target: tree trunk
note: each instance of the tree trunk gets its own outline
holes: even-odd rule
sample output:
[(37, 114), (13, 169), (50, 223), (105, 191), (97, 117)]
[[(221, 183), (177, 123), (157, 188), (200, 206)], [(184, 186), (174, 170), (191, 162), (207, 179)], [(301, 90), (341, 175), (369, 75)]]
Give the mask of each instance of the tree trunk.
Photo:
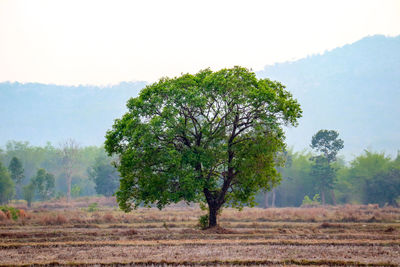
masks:
[(264, 197), (264, 199), (265, 209), (269, 208), (268, 199), (268, 191), (266, 191)]
[(67, 180), (67, 202), (70, 202), (71, 198), (71, 184), (72, 180), (71, 176), (67, 174), (67, 178), (66, 176)]
[(216, 207), (209, 205), (209, 228), (217, 226), (217, 215), (218, 209)]
[(275, 207), (275, 203), (276, 195), (275, 187), (272, 191), (272, 205), (270, 206)]
[(325, 194), (324, 190), (321, 190), (321, 197), (322, 205), (325, 205), (326, 201), (325, 203)]
[(331, 189), (331, 196), (333, 205), (336, 205), (336, 201), (335, 194), (333, 189)]
[(22, 199), (22, 185), (21, 183), (17, 183), (16, 186), (16, 199)]

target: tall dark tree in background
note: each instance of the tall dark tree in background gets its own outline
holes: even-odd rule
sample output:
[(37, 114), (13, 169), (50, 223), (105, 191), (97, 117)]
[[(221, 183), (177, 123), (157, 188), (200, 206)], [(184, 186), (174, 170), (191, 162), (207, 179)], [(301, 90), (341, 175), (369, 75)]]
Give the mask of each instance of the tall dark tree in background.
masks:
[(15, 182), (16, 186), (16, 194), (17, 198), (20, 198), (22, 195), (22, 184), (25, 177), (24, 174), (24, 170), (21, 162), (17, 157), (13, 157), (11, 160), (9, 165), (8, 168), (9, 169), (12, 180)]
[(95, 183), (95, 189), (98, 194), (101, 194), (107, 197), (111, 196), (115, 193), (119, 186), (119, 181), (120, 177), (116, 168), (112, 166), (111, 159), (104, 155), (100, 155), (102, 156), (97, 157), (93, 166), (88, 170), (89, 176)]
[(325, 193), (328, 189), (331, 193), (333, 204), (336, 205), (335, 194), (334, 196), (333, 186), (336, 175), (336, 170), (331, 164), (336, 161), (336, 157), (339, 150), (341, 150), (344, 146), (344, 141), (338, 138), (339, 134), (337, 131), (331, 130), (319, 130), (312, 138), (311, 143), (311, 147), (318, 152), (320, 152), (323, 154), (313, 157), (314, 164), (312, 165), (311, 174), (315, 179), (315, 183), (316, 187), (320, 190), (321, 196), (322, 204), (325, 205)]
[(5, 168), (1, 162), (0, 163), (0, 204), (3, 204), (8, 203), (9, 199), (10, 201), (14, 195), (15, 191), (14, 186), (15, 186), (13, 180), (12, 180), (8, 171), (6, 167)]
[(217, 213), (225, 204), (238, 207), (253, 203), (254, 195), (261, 190), (268, 190), (280, 180), (276, 168), (275, 155), (285, 148), (282, 125), (297, 125), (297, 119), (301, 117), (301, 108), (282, 84), (266, 79), (257, 79), (255, 74), (244, 68), (237, 67), (218, 71), (204, 70), (194, 75), (187, 74), (173, 79), (164, 78), (142, 90), (139, 97), (130, 99), (127, 105), (129, 111), (120, 119), (116, 120), (112, 130), (107, 132), (105, 146), (109, 154), (119, 154), (119, 170), (122, 177), (120, 188), (116, 194), (120, 207), (126, 211), (143, 203), (147, 205), (154, 203), (161, 209), (167, 204), (182, 201), (207, 203), (209, 210), (209, 227), (217, 225)]
[(67, 201), (70, 202), (71, 198), (71, 191), (72, 177), (75, 171), (76, 166), (78, 158), (79, 148), (79, 147), (78, 143), (74, 140), (73, 139), (69, 139), (60, 145), (60, 156), (65, 176), (67, 185)]

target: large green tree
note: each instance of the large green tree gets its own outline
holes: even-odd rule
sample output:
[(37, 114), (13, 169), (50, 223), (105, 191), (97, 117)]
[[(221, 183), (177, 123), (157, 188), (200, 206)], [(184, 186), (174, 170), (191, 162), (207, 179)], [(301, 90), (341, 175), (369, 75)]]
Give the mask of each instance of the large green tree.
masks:
[(23, 180), (25, 176), (24, 175), (24, 170), (21, 162), (17, 157), (13, 157), (10, 162), (8, 168), (10, 172), (11, 177), (16, 184), (17, 186), (17, 197), (21, 197), (21, 189)]
[(337, 153), (344, 147), (344, 142), (339, 138), (339, 132), (332, 130), (320, 130), (312, 137), (311, 144), (311, 148), (322, 154), (312, 158), (314, 162), (311, 169), (311, 174), (315, 179), (315, 185), (321, 193), (322, 204), (325, 205), (325, 193), (328, 189), (331, 193), (333, 204), (336, 204), (335, 195), (334, 196), (333, 185), (335, 180), (336, 174), (336, 170), (333, 166), (332, 163), (336, 161), (337, 157)]
[(217, 213), (224, 205), (239, 206), (252, 202), (255, 194), (260, 190), (267, 190), (279, 181), (279, 176), (275, 168), (275, 155), (285, 148), (282, 125), (297, 125), (297, 119), (301, 117), (301, 110), (298, 103), (281, 83), (265, 79), (257, 79), (254, 73), (242, 67), (235, 67), (214, 72), (208, 69), (194, 75), (186, 74), (174, 79), (165, 78), (143, 89), (138, 97), (130, 99), (127, 104), (128, 112), (120, 119), (116, 120), (112, 130), (107, 132), (105, 146), (108, 153), (119, 155), (118, 168), (122, 177), (119, 190), (116, 194), (120, 207), (127, 212), (141, 204), (149, 205), (154, 202), (160, 209), (170, 203), (181, 201), (207, 203), (209, 211), (209, 227), (217, 225)]

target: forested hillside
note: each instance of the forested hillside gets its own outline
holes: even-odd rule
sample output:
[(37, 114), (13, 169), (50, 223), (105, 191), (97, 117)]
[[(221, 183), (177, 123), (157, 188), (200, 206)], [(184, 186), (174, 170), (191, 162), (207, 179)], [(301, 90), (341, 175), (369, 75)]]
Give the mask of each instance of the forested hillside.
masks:
[[(309, 147), (311, 136), (320, 129), (333, 129), (338, 131), (346, 144), (342, 152), (348, 161), (367, 148), (395, 155), (400, 146), (400, 121), (397, 116), (400, 112), (400, 51), (400, 37), (373, 36), (365, 38), (355, 43), (329, 51), (321, 55), (315, 55), (293, 62), (289, 62), (266, 66), (263, 71), (258, 72), (258, 77), (266, 77), (283, 82), (299, 101), (304, 112), (298, 127), (288, 130), (288, 144), (298, 150)], [(124, 82), (117, 85), (105, 87), (87, 86), (65, 86), (30, 83), (26, 84), (5, 82), (0, 84), (0, 97), (2, 105), (0, 107), (0, 145), (4, 146), (8, 140), (27, 141), (34, 145), (45, 145), (48, 140), (56, 145), (61, 141), (72, 138), (82, 145), (101, 145), (104, 141), (105, 131), (111, 127), (114, 119), (124, 114), (126, 101), (131, 97), (137, 95), (146, 82)]]
[(309, 147), (311, 136), (320, 129), (333, 129), (339, 131), (341, 136), (345, 143), (343, 151), (349, 159), (367, 148), (379, 151), (385, 151), (393, 155), (400, 149), (400, 121), (398, 117), (400, 109), (400, 36), (392, 37), (379, 36), (367, 37), (355, 43), (338, 48), (320, 55), (315, 55), (293, 62), (288, 62), (265, 67), (263, 71), (258, 72), (259, 77), (268, 77), (282, 82), (291, 91), (301, 104), (303, 109), (303, 116), (300, 120), (298, 128), (288, 130), (288, 143), (297, 150)]

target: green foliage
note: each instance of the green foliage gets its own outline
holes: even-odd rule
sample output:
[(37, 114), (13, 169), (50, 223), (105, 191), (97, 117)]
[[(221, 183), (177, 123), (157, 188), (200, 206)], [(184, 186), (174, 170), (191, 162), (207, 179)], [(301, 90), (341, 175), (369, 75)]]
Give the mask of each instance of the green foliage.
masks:
[[(322, 200), (322, 204), (325, 205), (325, 193), (328, 189), (334, 195), (333, 187), (335, 182), (336, 174), (337, 169), (333, 167), (333, 162), (335, 162), (338, 151), (344, 147), (344, 143), (342, 139), (338, 139), (339, 133), (335, 131), (331, 130), (320, 130), (312, 137), (311, 144), (311, 148), (315, 149), (317, 152), (321, 152), (323, 154), (313, 157), (312, 156), (313, 164), (311, 170), (311, 175), (314, 179), (315, 188), (321, 192)], [(333, 196), (334, 205), (336, 201)]]
[(88, 212), (95, 212), (99, 210), (98, 205), (98, 204), (99, 203), (95, 202), (88, 205)]
[(3, 204), (8, 203), (9, 200), (11, 200), (15, 193), (14, 184), (13, 180), (12, 180), (8, 171), (3, 165), (0, 161), (0, 204)]
[(101, 194), (107, 197), (111, 196), (115, 193), (119, 186), (119, 180), (120, 178), (117, 171), (115, 167), (111, 165), (111, 158), (109, 158), (105, 155), (101, 155), (96, 158), (94, 165), (88, 169), (89, 176), (95, 184), (95, 189), (98, 194)]
[(16, 184), (17, 185), (16, 189), (17, 197), (20, 197), (21, 195), (21, 188), (24, 177), (25, 178), (24, 174), (24, 170), (21, 162), (17, 157), (13, 157), (10, 162), (9, 167), (8, 165), (9, 172), (10, 170), (11, 177)]
[(375, 203), (382, 205), (388, 204), (390, 205), (397, 206), (398, 204), (396, 200), (400, 195), (400, 163), (399, 156), (394, 160), (382, 153), (371, 152), (366, 150), (363, 154), (357, 157), (351, 162), (349, 167), (341, 169), (338, 173), (337, 183), (335, 185), (335, 189), (339, 196), (339, 200), (343, 203), (360, 203), (364, 204)]
[(71, 191), (72, 198), (73, 197), (75, 198), (80, 196), (81, 192), (81, 188), (77, 185), (73, 185)]
[(336, 161), (336, 156), (339, 150), (340, 150), (344, 147), (344, 143), (342, 139), (338, 139), (339, 134), (337, 131), (331, 130), (320, 130), (312, 137), (311, 146), (311, 148), (315, 149), (317, 151), (322, 152), (324, 156), (328, 161), (330, 163), (334, 161)]
[(35, 193), (35, 186), (31, 181), (31, 183), (23, 187), (23, 197), (27, 202), (28, 207), (31, 207), (31, 204), (33, 200)]
[(45, 200), (49, 199), (54, 195), (55, 181), (54, 175), (50, 173), (47, 173), (45, 169), (39, 169), (36, 174), (36, 176), (32, 178), (32, 181), (31, 181), (35, 188), (41, 200)]
[(335, 169), (333, 167), (325, 157), (321, 156), (315, 156), (317, 157), (313, 157), (313, 163), (311, 167), (311, 171), (310, 174), (314, 179), (314, 187), (320, 191), (323, 191), (328, 189), (332, 189), (336, 175)]
[[(284, 149), (284, 135), (281, 125), (297, 125), (297, 119), (301, 117), (301, 108), (282, 84), (266, 79), (256, 79), (255, 74), (244, 68), (237, 67), (213, 72), (207, 69), (194, 75), (186, 74), (174, 79), (165, 78), (143, 89), (138, 98), (131, 98), (127, 103), (128, 111), (121, 119), (116, 120), (112, 130), (108, 131), (106, 137), (105, 148), (109, 154), (119, 155), (118, 169), (122, 177), (119, 190), (116, 194), (120, 207), (127, 211), (142, 204), (147, 205), (154, 203), (159, 208), (183, 200), (189, 202), (207, 202), (213, 215), (224, 205), (240, 207), (253, 201), (255, 194), (260, 190), (268, 190), (280, 181), (280, 177), (275, 168), (276, 163), (275, 158), (276, 154)], [(210, 216), (210, 221), (216, 218)]]
[(320, 196), (319, 194), (315, 194), (313, 198), (314, 199), (310, 199), (310, 198), (307, 194), (304, 198), (302, 202), (302, 206), (316, 206), (321, 204), (320, 200)]
[(18, 184), (22, 183), (22, 182), (24, 178), (24, 170), (21, 162), (17, 157), (13, 157), (11, 160), (8, 168), (10, 172), (11, 176), (12, 179)]
[[(38, 169), (42, 168), (53, 174), (54, 174), (56, 191), (67, 192), (66, 177), (60, 149), (59, 147), (55, 147), (49, 143), (44, 146), (33, 146), (26, 142), (9, 141), (6, 146), (6, 150), (3, 151), (1, 156), (3, 164), (9, 164), (14, 156), (18, 158), (22, 165), (24, 170), (24, 177), (31, 177), (35, 176)], [(87, 169), (92, 166), (99, 155), (105, 155), (104, 147), (88, 146), (90, 147), (79, 148), (77, 155), (77, 162), (74, 168), (72, 179), (72, 184), (77, 184), (81, 189), (81, 195), (91, 195), (95, 194), (94, 184), (88, 176)], [(17, 184), (17, 197), (23, 197), (22, 188)], [(26, 178), (21, 184), (21, 187), (27, 184)]]
[(350, 164), (350, 168), (348, 171), (348, 176), (347, 180), (353, 185), (352, 199), (358, 202), (365, 204), (371, 203), (370, 196), (367, 189), (369, 183), (380, 174), (385, 172), (390, 166), (391, 159), (383, 153), (376, 153), (366, 150), (363, 155), (356, 157)]
[(207, 214), (200, 216), (198, 222), (199, 228), (203, 230), (207, 228), (208, 228), (209, 222), (209, 215)]
[(289, 150), (287, 156), (289, 159), (288, 163), (280, 170), (282, 177), (282, 181), (280, 185), (276, 188), (276, 206), (299, 206), (302, 204), (303, 196), (308, 195), (313, 195), (317, 193), (313, 179), (313, 178), (310, 174), (313, 162), (309, 159), (313, 156), (309, 153), (304, 152), (298, 152), (294, 153)]
[(10, 213), (13, 220), (17, 220), (19, 218), (19, 214), (18, 209), (13, 208), (15, 207), (5, 206), (0, 206), (0, 210), (5, 213)]
[(381, 173), (380, 173), (375, 176), (373, 180), (367, 182), (366, 190), (368, 198), (368, 202), (376, 203), (382, 206), (388, 204), (393, 206), (397, 206), (399, 205), (396, 200), (400, 195), (400, 169), (390, 169), (386, 171)]

